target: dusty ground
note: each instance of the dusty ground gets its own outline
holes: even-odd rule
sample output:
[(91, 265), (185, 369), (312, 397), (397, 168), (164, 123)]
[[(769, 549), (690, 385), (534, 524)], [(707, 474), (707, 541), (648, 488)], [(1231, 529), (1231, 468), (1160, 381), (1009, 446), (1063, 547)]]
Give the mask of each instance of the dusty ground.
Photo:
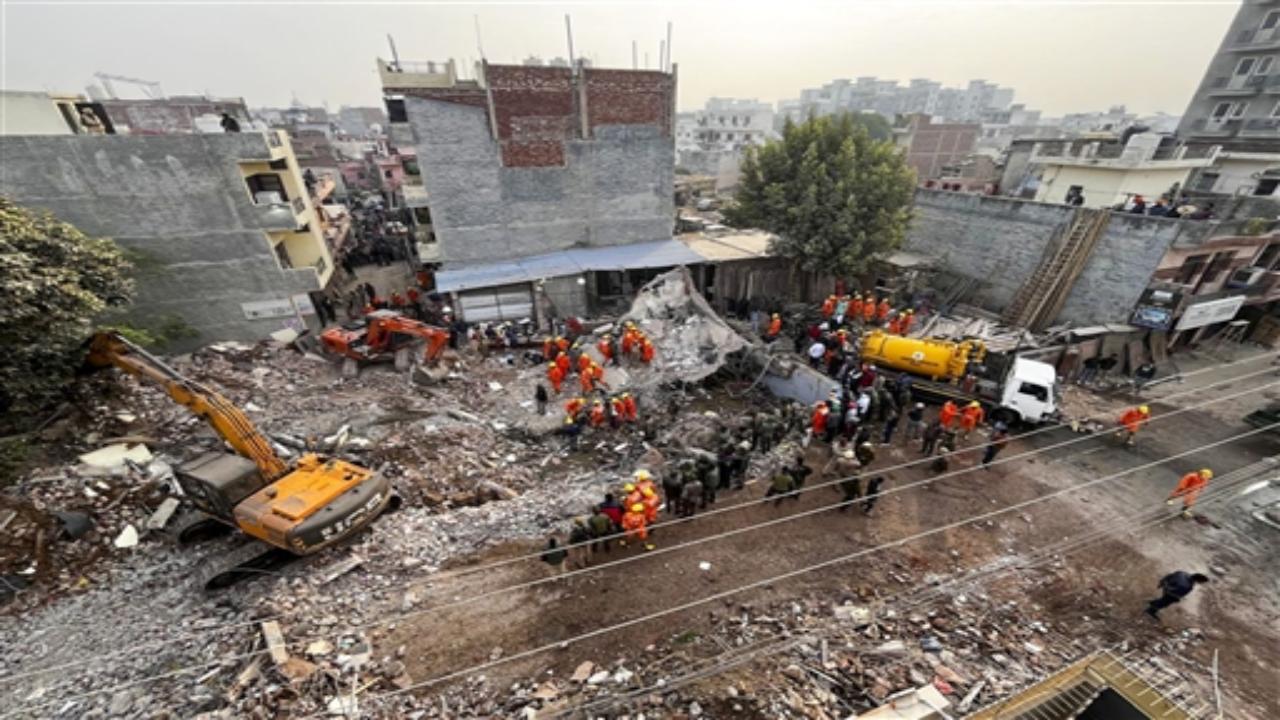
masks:
[[(596, 570), (526, 589), (508, 587), (554, 577), (555, 571), (535, 559), (469, 573), (469, 569), (536, 553), (547, 532), (558, 531), (622, 476), (655, 457), (636, 434), (595, 436), (573, 455), (559, 445), (443, 416), (445, 406), (481, 411), (495, 405), (488, 379), (510, 386), (515, 372), (493, 364), (478, 378), (420, 392), (381, 368), (344, 382), (328, 366), (293, 363), (245, 385), (216, 362), (208, 376), (236, 399), (274, 409), (254, 416), (275, 433), (329, 432), (358, 417), (358, 432), (378, 440), (363, 459), (383, 463), (420, 492), (419, 502), (381, 521), (353, 546), (288, 568), (208, 601), (180, 581), (216, 545), (193, 553), (148, 540), (133, 553), (110, 552), (81, 588), (71, 574), (19, 615), (0, 619), (0, 692), (19, 717), (149, 717), (169, 710), (185, 717), (216, 710), (220, 717), (308, 716), (348, 686), (342, 659), (370, 649), (360, 697), (361, 717), (521, 717), (536, 686), (545, 718), (591, 702), (594, 715), (645, 711), (648, 717), (691, 715), (692, 702), (709, 717), (826, 717), (820, 707), (862, 710), (892, 691), (930, 681), (918, 668), (878, 668), (863, 663), (870, 650), (893, 638), (915, 647), (927, 628), (956, 652), (946, 663), (992, 679), (997, 655), (1013, 658), (1003, 672), (1009, 683), (1029, 680), (1090, 649), (1125, 642), (1180, 663), (1204, 685), (1214, 649), (1219, 650), (1229, 717), (1280, 717), (1273, 688), (1280, 655), (1276, 533), (1247, 514), (1275, 490), (1204, 506), (1205, 523), (1179, 520), (1143, 528), (1133, 517), (1149, 518), (1182, 472), (1208, 464), (1221, 475), (1280, 450), (1270, 436), (1256, 436), (1037, 505), (577, 642), (573, 637), (988, 512), (1245, 431), (1238, 417), (1269, 400), (1270, 390), (1154, 424), (1133, 451), (1100, 438), (885, 496), (872, 514), (829, 511), (671, 551), (663, 549), (831, 505), (840, 495), (819, 487), (781, 506), (756, 504), (657, 531), (655, 553), (621, 547), (589, 561)], [(279, 615), (292, 653), (326, 668), (301, 686), (275, 675), (236, 690), (236, 679), (262, 648), (254, 619)], [(1172, 569), (1209, 570), (1216, 581), (1153, 624), (1139, 612), (1159, 577)], [(136, 652), (71, 671), (6, 683), (6, 676), (171, 638), (177, 632), (193, 633), (189, 641)], [(686, 396), (689, 408), (736, 417), (767, 402), (762, 396), (735, 397), (736, 386)], [(706, 434), (709, 419), (685, 415), (670, 420), (653, 406), (652, 440), (660, 446)], [(472, 506), (447, 499), (496, 474), (522, 494), (518, 499)], [(830, 674), (846, 673), (823, 691), (786, 673), (819, 651), (831, 645)], [(877, 606), (881, 620), (851, 637), (832, 617), (832, 606), (848, 602)], [(566, 678), (585, 660), (616, 674), (594, 694), (574, 693)], [(1039, 565), (1036, 551), (1114, 524), (1106, 538)], [(1015, 442), (1001, 458), (1075, 438), (1061, 429)], [(759, 481), (740, 492), (722, 493), (717, 507), (756, 500), (765, 490)], [(889, 472), (888, 490), (929, 476), (917, 467)], [(910, 448), (880, 448), (879, 468), (916, 458)], [(354, 554), (364, 564), (326, 584), (323, 574)], [(1266, 376), (1184, 399), (1191, 402), (1272, 381)], [(124, 689), (120, 685), (201, 663), (196, 671)], [(1266, 367), (1262, 359), (1221, 373), (1217, 379)], [(304, 649), (318, 639), (336, 649), (308, 656)], [(948, 585), (975, 569), (989, 571), (968, 584)], [(1022, 651), (1026, 636), (1036, 638), (1043, 655)], [(161, 429), (177, 412), (148, 419)], [(815, 445), (807, 453), (815, 465), (826, 452)], [(786, 451), (752, 463), (766, 469)], [(108, 691), (76, 702), (74, 695), (96, 689)], [(1161, 388), (1161, 395), (1196, 385)]]

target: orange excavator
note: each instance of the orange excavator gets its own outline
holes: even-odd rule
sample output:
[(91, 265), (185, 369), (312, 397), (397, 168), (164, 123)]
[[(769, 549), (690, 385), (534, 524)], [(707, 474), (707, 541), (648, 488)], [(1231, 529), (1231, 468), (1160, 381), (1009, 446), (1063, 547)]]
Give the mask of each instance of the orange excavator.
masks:
[(106, 331), (91, 338), (86, 364), (93, 368), (114, 367), (160, 386), (172, 399), (206, 421), (233, 452), (222, 450), (200, 454), (175, 468), (175, 475), (185, 497), (197, 510), (178, 521), (174, 533), (181, 543), (208, 535), (211, 528), (236, 528), (251, 539), (228, 555), (215, 559), (200, 570), (205, 589), (216, 589), (279, 564), (291, 556), (310, 555), (354, 536), (385, 510), (400, 505), (387, 477), (349, 462), (308, 453), (291, 464), (277, 454), (272, 445), (241, 410), (217, 392), (186, 377), (150, 353), (116, 333)]
[(321, 335), (321, 342), (327, 350), (344, 358), (343, 376), (355, 376), (361, 363), (393, 361), (397, 370), (406, 371), (413, 363), (416, 348), (425, 343), (422, 358), (424, 364), (433, 365), (438, 361), (449, 341), (450, 331), (406, 317), (398, 312), (389, 310), (376, 310), (354, 322), (325, 330)]

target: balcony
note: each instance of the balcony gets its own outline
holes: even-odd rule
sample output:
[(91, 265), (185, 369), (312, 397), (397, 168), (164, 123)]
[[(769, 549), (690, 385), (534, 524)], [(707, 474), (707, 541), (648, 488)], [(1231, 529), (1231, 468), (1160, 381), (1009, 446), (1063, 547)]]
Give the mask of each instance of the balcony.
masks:
[(1211, 83), (1208, 95), (1215, 97), (1241, 97), (1255, 95), (1262, 91), (1273, 77), (1269, 75), (1233, 75), (1215, 77)]
[(278, 202), (256, 201), (253, 206), (259, 225), (264, 229), (270, 231), (277, 231), (281, 230), (292, 231), (298, 227), (298, 220), (291, 203), (285, 202)]
[(1232, 137), (1238, 132), (1244, 122), (1240, 119), (1199, 118), (1191, 123), (1190, 128), (1193, 134), (1200, 136), (1221, 137)]
[(1239, 134), (1243, 137), (1273, 137), (1280, 138), (1280, 117), (1273, 118), (1255, 118), (1246, 120), (1243, 125)]
[(1280, 28), (1262, 29), (1246, 29), (1236, 35), (1230, 48), (1234, 52), (1250, 52), (1280, 49)]

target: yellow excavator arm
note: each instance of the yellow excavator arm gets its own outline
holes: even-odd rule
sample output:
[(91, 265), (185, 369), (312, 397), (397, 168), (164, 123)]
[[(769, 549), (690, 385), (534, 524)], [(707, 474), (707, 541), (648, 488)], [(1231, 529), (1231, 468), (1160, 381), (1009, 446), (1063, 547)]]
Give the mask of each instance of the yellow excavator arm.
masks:
[(115, 366), (128, 373), (159, 384), (171, 398), (205, 420), (223, 440), (229, 444), (236, 453), (252, 461), (267, 482), (272, 482), (286, 473), (290, 468), (273, 450), (270, 443), (239, 408), (218, 393), (184, 376), (147, 351), (115, 332), (103, 332), (95, 335), (90, 342), (87, 362), (94, 367)]

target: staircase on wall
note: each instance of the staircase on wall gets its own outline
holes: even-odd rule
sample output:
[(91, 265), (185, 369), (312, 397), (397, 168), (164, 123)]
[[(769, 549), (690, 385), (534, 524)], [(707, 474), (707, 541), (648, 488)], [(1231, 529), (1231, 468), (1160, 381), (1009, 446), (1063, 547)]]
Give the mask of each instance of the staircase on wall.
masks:
[(1077, 208), (1066, 230), (1055, 243), (1051, 244), (1032, 276), (1021, 286), (1002, 315), (1002, 322), (1034, 331), (1042, 330), (1050, 324), (1061, 310), (1110, 219), (1110, 210)]

